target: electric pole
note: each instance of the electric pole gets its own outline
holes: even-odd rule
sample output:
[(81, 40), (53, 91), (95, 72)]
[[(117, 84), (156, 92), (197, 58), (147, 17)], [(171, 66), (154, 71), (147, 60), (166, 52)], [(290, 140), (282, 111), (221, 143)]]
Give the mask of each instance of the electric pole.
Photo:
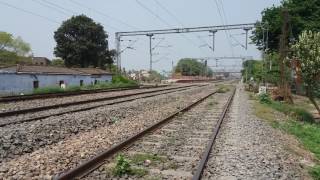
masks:
[(218, 30), (212, 30), (208, 32), (212, 33), (212, 50), (214, 53), (215, 47), (215, 35), (217, 31)]
[(252, 29), (253, 28), (247, 27), (244, 28), (244, 29), (246, 33), (246, 37), (245, 48), (247, 51), (248, 47), (248, 31)]
[(147, 34), (147, 35), (149, 38), (149, 47), (150, 61), (150, 65), (149, 70), (151, 73), (152, 69), (152, 36), (153, 38), (154, 34)]
[(284, 9), (282, 12), (283, 21), (281, 38), (280, 39), (280, 51), (279, 49), (280, 55), (280, 59), (279, 57), (280, 65), (280, 92), (286, 102), (290, 103), (294, 103), (292, 99), (289, 85), (287, 81), (286, 72), (286, 67), (285, 63), (289, 49), (288, 47), (289, 33), (289, 14), (287, 9)]

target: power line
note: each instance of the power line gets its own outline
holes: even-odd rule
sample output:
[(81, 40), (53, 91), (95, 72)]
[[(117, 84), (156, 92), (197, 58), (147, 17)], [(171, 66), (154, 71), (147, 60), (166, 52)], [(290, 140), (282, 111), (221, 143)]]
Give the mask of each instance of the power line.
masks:
[(0, 4), (4, 5), (11, 8), (24, 12), (32, 15), (35, 16), (39, 17), (48, 21), (51, 22), (58, 24), (60, 24), (59, 22), (50, 18), (43, 16), (27, 10), (23, 9), (13, 5), (9, 4), (5, 2), (0, 1)]
[(63, 10), (69, 13), (74, 14), (80, 14), (72, 10), (68, 9), (56, 4), (46, 0), (42, 0), (42, 1), (55, 7)]
[[(167, 22), (163, 19), (157, 14), (153, 12), (153, 11), (143, 4), (138, 0), (135, 1), (140, 5), (140, 6), (146, 10), (151, 14), (157, 18), (159, 20), (165, 24), (169, 27), (173, 27), (172, 26), (171, 24)], [(166, 11), (169, 15), (174, 17), (178, 22), (180, 24), (183, 26), (183, 23), (182, 23), (166, 8), (158, 1), (155, 0), (155, 1), (158, 5), (159, 6)], [(185, 35), (183, 34), (179, 34), (190, 43), (199, 48), (194, 41), (193, 41)], [(202, 51), (201, 48), (200, 50)]]
[(157, 0), (154, 0), (157, 5), (163, 9), (163, 10), (167, 12), (167, 14), (168, 14), (172, 17), (182, 26), (184, 26), (182, 22), (172, 13), (164, 6)]
[(68, 0), (72, 3), (80, 7), (88, 9), (94, 11), (95, 13), (110, 19), (111, 20), (115, 21), (125, 26), (129, 27), (133, 29), (140, 29), (127, 23), (119, 19), (115, 18), (100, 11), (92, 8), (90, 7), (85, 6), (85, 5), (74, 0)]
[(41, 5), (42, 6), (46, 7), (50, 9), (52, 9), (65, 15), (69, 16), (70, 15), (65, 12), (55, 7), (47, 5), (48, 4), (43, 3), (38, 0), (31, 0), (34, 2)]
[[(219, 4), (217, 0), (214, 0), (216, 6), (218, 10), (219, 15), (223, 25), (227, 24), (226, 23), (224, 18), (221, 12), (221, 10), (219, 6)], [(227, 30), (225, 30), (225, 34), (229, 44), (231, 52), (232, 52), (232, 55), (234, 55), (234, 53), (231, 41), (230, 40), (229, 35)]]
[(135, 1), (140, 5), (140, 6), (146, 10), (155, 17), (163, 23), (167, 25), (168, 27), (172, 27), (172, 25), (171, 25), (163, 19), (157, 14), (153, 12), (153, 11), (143, 4), (138, 0)]

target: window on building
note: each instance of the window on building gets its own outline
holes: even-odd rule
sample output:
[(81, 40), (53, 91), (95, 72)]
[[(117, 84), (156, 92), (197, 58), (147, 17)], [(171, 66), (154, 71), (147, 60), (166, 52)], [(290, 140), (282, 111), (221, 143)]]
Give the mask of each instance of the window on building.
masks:
[(94, 84), (98, 84), (98, 81), (96, 80), (95, 79)]
[(40, 65), (44, 65), (44, 63), (42, 62), (40, 62)]
[(83, 80), (80, 80), (80, 86), (83, 86)]
[(39, 88), (39, 81), (33, 81), (33, 87), (34, 89)]

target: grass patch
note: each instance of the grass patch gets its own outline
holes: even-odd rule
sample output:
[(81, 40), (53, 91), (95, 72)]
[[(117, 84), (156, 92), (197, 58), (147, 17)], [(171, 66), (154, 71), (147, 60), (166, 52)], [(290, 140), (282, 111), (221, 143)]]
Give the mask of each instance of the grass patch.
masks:
[(150, 165), (152, 166), (157, 164), (159, 163), (163, 163), (167, 161), (168, 159), (164, 157), (156, 155), (157, 154), (134, 154), (134, 155), (130, 157), (131, 160), (133, 164), (138, 165), (143, 165), (146, 160), (150, 160), (151, 161)]
[(319, 180), (320, 180), (320, 165), (315, 165), (317, 166), (312, 167), (309, 172), (312, 176), (314, 179)]
[(219, 104), (217, 103), (219, 102), (214, 101), (210, 101), (212, 102), (208, 102), (210, 103), (207, 105), (212, 106)]
[(74, 85), (68, 86), (64, 89), (63, 89), (58, 86), (51, 86), (38, 88), (33, 90), (32, 94), (43, 94), (56, 93), (71, 92), (75, 92), (83, 90), (99, 90), (115, 88), (116, 88), (137, 87), (138, 85), (136, 81), (130, 80), (124, 77), (119, 75), (114, 75), (116, 76), (113, 76), (112, 82), (101, 82), (94, 85), (93, 84), (89, 85), (79, 86)]
[(219, 85), (218, 88), (217, 93), (226, 93), (226, 92), (230, 91), (230, 86), (224, 85)]
[[(115, 167), (112, 168), (112, 174), (115, 176), (121, 177), (124, 175), (131, 175), (139, 177), (142, 177), (149, 173), (148, 172), (146, 169), (138, 167), (134, 167), (132, 161), (128, 158), (121, 154), (116, 157), (116, 163)], [(108, 170), (107, 168), (107, 174), (111, 173), (110, 172), (109, 168)]]
[[(295, 106), (272, 101), (270, 104), (264, 103), (262, 104), (255, 101), (254, 109), (256, 116), (266, 120), (271, 123), (272, 127), (280, 129), (286, 132), (295, 136), (302, 144), (305, 148), (314, 154), (316, 158), (320, 161), (320, 124), (312, 123), (311, 118), (314, 118), (307, 111), (299, 107), (299, 108)], [(315, 179), (320, 180), (320, 163), (310, 169), (309, 172)], [(277, 119), (279, 117), (275, 110), (287, 115), (286, 117), (280, 118), (282, 120)]]

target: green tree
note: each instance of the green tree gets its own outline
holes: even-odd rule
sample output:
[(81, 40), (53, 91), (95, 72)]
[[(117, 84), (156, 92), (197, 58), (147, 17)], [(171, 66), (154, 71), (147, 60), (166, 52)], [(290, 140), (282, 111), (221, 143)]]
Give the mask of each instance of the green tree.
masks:
[(91, 66), (103, 68), (107, 64), (112, 64), (112, 58), (110, 58), (110, 53), (108, 50), (108, 43), (107, 39), (108, 37), (102, 25), (96, 23), (90, 18), (84, 15), (80, 15), (78, 16), (74, 16), (67, 20), (63, 22), (61, 26), (57, 30), (54, 34), (54, 37), (57, 43), (54, 52), (56, 56), (61, 58), (65, 60), (65, 65), (68, 67), (87, 67)]
[(253, 78), (255, 82), (259, 83), (258, 84), (262, 81), (265, 76), (265, 73), (263, 67), (263, 62), (258, 60), (248, 60), (244, 62), (243, 61), (243, 65), (242, 76), (245, 77), (248, 81), (251, 78)]
[(0, 50), (7, 50), (7, 49), (12, 47), (13, 38), (12, 34), (10, 34), (6, 32), (1, 32), (0, 30)]
[(55, 58), (57, 59), (53, 59), (51, 62), (51, 64), (52, 66), (63, 67), (65, 66), (64, 61), (64, 60), (60, 58)]
[(26, 64), (31, 63), (31, 59), (30, 57), (26, 57), (31, 50), (31, 48), (29, 44), (23, 41), (21, 37), (14, 38), (12, 34), (5, 32), (0, 32), (0, 65), (7, 65), (22, 64)]
[(176, 67), (175, 66), (175, 71), (176, 73), (180, 73), (185, 76), (196, 76), (205, 75), (205, 73), (212, 76), (213, 73), (211, 69), (206, 67), (204, 64), (198, 61), (196, 60), (198, 59), (187, 58), (183, 58), (185, 59), (180, 59)]
[[(290, 17), (290, 26), (291, 24), (290, 32), (290, 36), (292, 39), (297, 39), (301, 32), (305, 30), (312, 30), (314, 31), (320, 28), (320, 0), (283, 0), (280, 6), (275, 6), (268, 8), (264, 9), (262, 13), (262, 17), (261, 21), (257, 23), (256, 29), (253, 31), (253, 35), (251, 38), (254, 43), (258, 46), (260, 50), (265, 48), (263, 42), (263, 29), (260, 25), (260, 23), (264, 24), (264, 28), (268, 28), (269, 35), (268, 42), (268, 46), (271, 51), (279, 51), (279, 43), (281, 31), (281, 27), (283, 23), (283, 21), (281, 17), (281, 13), (284, 8), (288, 10)], [(266, 29), (265, 32), (265, 37), (266, 35)]]
[(306, 94), (311, 102), (312, 102), (318, 111), (319, 115), (320, 113), (320, 109), (316, 102), (314, 98), (315, 94), (315, 92), (320, 86), (319, 87), (320, 73), (320, 32), (304, 31), (299, 37), (299, 39), (297, 43), (293, 45), (293, 49), (295, 50), (295, 55), (301, 63), (301, 68), (302, 76), (304, 84), (306, 90)]
[(23, 39), (19, 36), (13, 40), (12, 43), (12, 48), (15, 53), (20, 56), (26, 56), (31, 50), (30, 44), (26, 43), (28, 42), (23, 41)]
[(26, 42), (19, 36), (16, 38), (13, 37), (12, 34), (5, 32), (0, 32), (0, 50), (5, 51), (15, 52), (18, 56), (26, 56), (31, 50), (31, 49), (30, 45)]

